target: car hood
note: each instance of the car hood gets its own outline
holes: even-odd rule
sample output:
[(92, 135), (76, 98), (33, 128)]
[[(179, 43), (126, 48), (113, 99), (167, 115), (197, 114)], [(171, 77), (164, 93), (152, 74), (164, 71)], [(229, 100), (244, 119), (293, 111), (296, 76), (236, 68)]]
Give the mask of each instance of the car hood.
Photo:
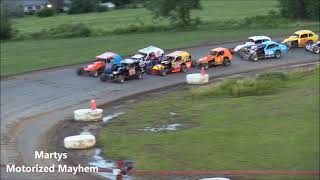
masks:
[(204, 56), (198, 59), (197, 62), (200, 63), (205, 63), (212, 59), (214, 57), (211, 55), (207, 55), (205, 56)]
[(282, 41), (282, 43), (286, 43), (292, 41), (298, 40), (298, 37), (295, 36), (291, 36), (287, 38)]

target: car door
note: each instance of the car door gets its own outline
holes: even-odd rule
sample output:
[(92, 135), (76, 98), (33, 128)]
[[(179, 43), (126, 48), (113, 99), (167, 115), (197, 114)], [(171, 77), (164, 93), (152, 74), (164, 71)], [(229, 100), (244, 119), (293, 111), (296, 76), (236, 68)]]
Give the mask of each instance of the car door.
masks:
[(301, 46), (305, 46), (308, 40), (308, 34), (301, 34), (299, 40), (299, 45)]
[(215, 59), (215, 63), (216, 65), (221, 64), (223, 63), (224, 51), (219, 51), (217, 54), (216, 58)]
[(274, 57), (274, 54), (276, 45), (272, 43), (273, 44), (269, 44), (267, 47), (266, 45), (265, 52), (265, 57)]

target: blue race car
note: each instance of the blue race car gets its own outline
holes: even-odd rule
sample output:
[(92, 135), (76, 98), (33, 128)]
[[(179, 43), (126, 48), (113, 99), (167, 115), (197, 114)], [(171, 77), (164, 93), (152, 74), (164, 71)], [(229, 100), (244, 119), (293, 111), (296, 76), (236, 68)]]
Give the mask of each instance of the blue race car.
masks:
[(272, 41), (262, 42), (261, 44), (252, 46), (249, 50), (245, 52), (241, 55), (241, 59), (248, 60), (256, 61), (260, 59), (269, 58), (280, 58), (284, 53), (288, 52), (288, 47), (284, 45), (277, 42)]
[(107, 75), (112, 73), (118, 66), (120, 66), (121, 61), (123, 60), (121, 56), (115, 53), (111, 52), (106, 52), (102, 54), (96, 57), (96, 58), (101, 59), (105, 59), (105, 66), (103, 71), (100, 75), (100, 80), (102, 81), (106, 81), (106, 79)]

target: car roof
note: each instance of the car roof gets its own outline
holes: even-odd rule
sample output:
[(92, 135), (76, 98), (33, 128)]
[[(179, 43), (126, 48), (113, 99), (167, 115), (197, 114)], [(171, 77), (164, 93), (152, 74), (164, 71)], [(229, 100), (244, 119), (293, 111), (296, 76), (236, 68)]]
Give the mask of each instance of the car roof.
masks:
[(300, 31), (296, 31), (295, 34), (301, 34), (310, 33), (314, 33), (312, 31), (308, 30), (298, 30)]
[(190, 54), (188, 52), (184, 51), (175, 51), (171, 53), (166, 55), (166, 56), (173, 57), (183, 56), (187, 56)]
[(128, 59), (123, 59), (125, 60), (121, 61), (121, 63), (130, 64), (134, 63), (137, 61), (135, 60), (130, 58), (126, 58)]
[(220, 47), (216, 48), (210, 50), (212, 51), (222, 51), (226, 50), (226, 48)]
[(149, 53), (158, 51), (162, 53), (163, 53), (165, 52), (161, 49), (157, 47), (153, 46), (150, 46), (139, 50), (139, 52), (147, 54), (149, 54)]
[(260, 44), (264, 45), (275, 44), (280, 44), (278, 42), (272, 41), (267, 41)]
[(271, 40), (271, 38), (267, 36), (252, 36), (247, 39), (253, 39), (255, 41), (261, 39), (267, 39)]
[(95, 57), (98, 59), (107, 59), (111, 58), (115, 56), (119, 56), (119, 55), (113, 52), (107, 52), (109, 51), (105, 52), (104, 53), (97, 56)]

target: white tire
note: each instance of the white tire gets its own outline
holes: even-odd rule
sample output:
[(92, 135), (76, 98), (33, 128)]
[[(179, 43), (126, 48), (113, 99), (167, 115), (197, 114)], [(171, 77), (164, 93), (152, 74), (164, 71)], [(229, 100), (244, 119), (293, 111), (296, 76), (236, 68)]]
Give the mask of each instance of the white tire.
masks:
[(85, 149), (89, 148), (94, 147), (96, 143), (96, 139), (94, 135), (91, 135), (87, 134), (85, 135), (79, 135), (71, 136), (64, 138), (64, 147), (67, 149)]
[(209, 75), (207, 74), (202, 75), (199, 73), (195, 73), (193, 74), (189, 74), (186, 76), (186, 80), (188, 84), (205, 84), (209, 82)]
[(74, 120), (79, 121), (98, 121), (102, 119), (102, 115), (103, 111), (102, 109), (97, 109), (93, 110), (89, 109), (78, 109), (80, 110), (75, 110), (74, 113)]

